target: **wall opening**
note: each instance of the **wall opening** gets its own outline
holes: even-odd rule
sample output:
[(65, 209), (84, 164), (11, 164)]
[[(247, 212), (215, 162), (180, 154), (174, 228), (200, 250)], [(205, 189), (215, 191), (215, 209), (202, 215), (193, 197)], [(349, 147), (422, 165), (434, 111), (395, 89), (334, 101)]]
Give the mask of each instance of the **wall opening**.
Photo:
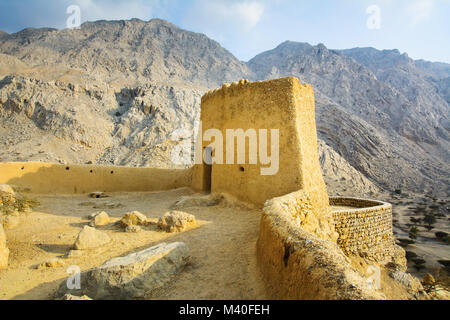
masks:
[(210, 147), (205, 147), (204, 152), (203, 171), (203, 190), (209, 193), (211, 192), (212, 169), (212, 148)]

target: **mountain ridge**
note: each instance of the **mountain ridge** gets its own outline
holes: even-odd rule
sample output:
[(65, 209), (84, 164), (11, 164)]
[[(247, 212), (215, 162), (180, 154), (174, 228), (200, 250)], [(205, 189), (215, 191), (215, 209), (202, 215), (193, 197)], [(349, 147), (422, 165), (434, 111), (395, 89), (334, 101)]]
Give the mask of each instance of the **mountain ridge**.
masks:
[[(60, 161), (86, 161), (124, 165), (147, 165), (164, 166), (169, 161), (171, 148), (179, 142), (171, 140), (169, 131), (182, 127), (192, 131), (200, 108), (199, 98), (207, 90), (245, 77), (253, 81), (285, 76), (294, 76), (313, 85), (316, 94), (317, 124), (319, 137), (352, 166), (382, 188), (392, 190), (400, 188), (418, 191), (448, 192), (449, 135), (448, 102), (449, 83), (445, 63), (435, 64), (412, 59), (396, 50), (379, 50), (372, 48), (355, 48), (347, 50), (332, 50), (321, 44), (314, 46), (287, 40), (271, 50), (261, 53), (246, 63), (239, 60), (217, 42), (202, 34), (184, 30), (164, 20), (154, 19), (147, 22), (137, 19), (127, 20), (86, 22), (77, 30), (44, 28), (40, 31), (25, 29), (2, 40), (0, 50), (6, 60), (16, 59), (18, 68), (3, 67), (0, 56), (0, 77), (11, 76), (11, 82), (0, 85), (0, 120), (4, 128), (23, 122), (32, 127), (43, 121), (49, 125), (45, 134), (53, 135), (69, 120), (80, 125), (74, 129), (82, 139), (99, 135), (100, 144), (91, 147), (96, 158), (88, 158), (80, 149), (72, 155), (70, 146), (53, 160)], [(93, 115), (90, 110), (98, 110), (108, 129), (95, 134), (95, 127), (80, 115), (73, 115), (69, 110), (78, 110), (76, 99), (83, 101), (85, 113)], [(10, 138), (6, 130), (0, 136), (7, 138), (9, 154), (0, 154), (3, 159), (10, 160), (19, 159), (13, 154), (22, 147)], [(37, 116), (36, 110), (44, 111), (45, 117)], [(65, 107), (58, 106), (58, 99), (67, 103)], [(378, 59), (363, 58), (369, 53)], [(67, 138), (67, 145), (73, 144), (72, 138)], [(343, 161), (325, 161), (334, 165)], [(323, 171), (337, 173), (332, 169)], [(106, 143), (102, 150), (101, 141)]]

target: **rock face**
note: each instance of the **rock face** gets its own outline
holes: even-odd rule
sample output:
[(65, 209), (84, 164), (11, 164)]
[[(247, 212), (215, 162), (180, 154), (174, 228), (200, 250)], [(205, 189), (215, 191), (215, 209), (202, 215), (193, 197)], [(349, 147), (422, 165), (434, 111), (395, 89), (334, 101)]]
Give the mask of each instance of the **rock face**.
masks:
[(75, 242), (74, 247), (76, 250), (80, 250), (96, 248), (105, 245), (111, 241), (110, 237), (105, 233), (88, 226), (85, 226), (80, 232)]
[(165, 214), (164, 216), (160, 217), (157, 225), (159, 229), (163, 230), (167, 232), (178, 232), (182, 231), (188, 227), (196, 224), (195, 216), (184, 212), (178, 211), (172, 211)]
[(110, 221), (109, 215), (105, 212), (100, 212), (93, 217), (90, 223), (90, 226), (93, 227), (97, 227), (107, 225)]
[(76, 296), (86, 295), (94, 299), (126, 299), (141, 298), (151, 294), (152, 290), (156, 289), (161, 287), (169, 281), (173, 275), (179, 273), (188, 262), (189, 255), (189, 251), (184, 243), (179, 242), (169, 244), (163, 243), (145, 250), (122, 257), (112, 259), (98, 267), (82, 273), (81, 276), (81, 290), (68, 290), (66, 280), (60, 286), (58, 293), (59, 297), (65, 294), (72, 294)]
[(272, 50), (259, 54), (247, 63), (259, 79), (269, 79), (287, 76), (296, 76), (303, 82), (312, 84), (315, 89), (318, 133), (319, 137), (335, 150), (360, 172), (386, 189), (405, 188), (416, 190), (431, 188), (438, 194), (442, 194), (442, 186), (448, 184), (448, 180), (449, 140), (449, 122), (448, 103), (439, 95), (439, 91), (426, 74), (416, 67), (414, 61), (397, 53), (387, 53), (372, 49), (368, 59), (357, 52), (366, 50), (354, 49), (341, 52), (327, 49), (324, 45), (312, 46), (308, 44), (287, 41)]
[(144, 225), (147, 223), (147, 217), (141, 213), (137, 211), (133, 211), (133, 212), (126, 213), (121, 219), (119, 222), (121, 226), (125, 228), (129, 226), (133, 226)]
[(0, 269), (5, 268), (7, 268), (8, 264), (9, 252), (9, 250), (6, 245), (6, 236), (2, 225), (0, 223)]

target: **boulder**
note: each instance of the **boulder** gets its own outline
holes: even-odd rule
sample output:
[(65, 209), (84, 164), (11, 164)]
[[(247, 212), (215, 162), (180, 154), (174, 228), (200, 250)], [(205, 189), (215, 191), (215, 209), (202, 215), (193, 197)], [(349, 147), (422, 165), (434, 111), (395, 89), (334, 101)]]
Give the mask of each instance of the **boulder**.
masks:
[(105, 233), (88, 226), (85, 226), (80, 232), (74, 244), (74, 248), (77, 250), (81, 250), (95, 248), (105, 245), (111, 241), (110, 237)]
[(2, 225), (0, 223), (0, 269), (5, 268), (7, 268), (8, 264), (9, 252), (9, 250), (6, 245), (6, 236)]
[(195, 225), (196, 221), (194, 216), (190, 214), (180, 211), (172, 211), (167, 213), (159, 219), (158, 224), (158, 228), (167, 232), (178, 232), (182, 231), (188, 227), (188, 226)]
[(125, 228), (129, 226), (144, 225), (148, 224), (147, 223), (147, 217), (143, 214), (137, 211), (132, 211), (134, 212), (129, 212), (124, 215), (119, 222), (121, 226)]
[(189, 251), (185, 244), (180, 242), (170, 244), (162, 243), (142, 251), (125, 256), (111, 259), (100, 266), (81, 273), (80, 276), (80, 289), (68, 289), (67, 281), (62, 282), (57, 292), (57, 296), (63, 296), (67, 294), (78, 296), (86, 295), (95, 299), (130, 299), (146, 297), (154, 290), (161, 287), (171, 280), (172, 276), (182, 271), (189, 258)]
[(92, 227), (97, 227), (107, 225), (110, 221), (109, 215), (105, 212), (100, 212), (96, 214), (95, 215), (91, 220), (90, 224), (88, 224)]

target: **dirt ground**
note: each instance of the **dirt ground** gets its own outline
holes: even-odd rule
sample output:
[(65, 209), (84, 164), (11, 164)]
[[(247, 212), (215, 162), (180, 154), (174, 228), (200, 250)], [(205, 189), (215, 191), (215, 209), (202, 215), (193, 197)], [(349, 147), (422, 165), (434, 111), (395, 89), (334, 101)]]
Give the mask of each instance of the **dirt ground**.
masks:
[[(257, 269), (255, 248), (259, 230), (260, 213), (255, 210), (222, 206), (185, 208), (183, 210), (196, 216), (199, 226), (183, 232), (172, 234), (160, 231), (154, 226), (145, 227), (140, 233), (126, 233), (112, 224), (127, 212), (137, 210), (155, 220), (166, 212), (172, 204), (182, 196), (194, 194), (188, 189), (178, 189), (165, 192), (123, 193), (111, 193), (109, 198), (92, 199), (85, 195), (30, 195), (40, 201), (41, 205), (31, 213), (21, 216), (19, 225), (15, 228), (6, 231), (10, 253), (10, 265), (8, 269), (0, 271), (0, 299), (51, 299), (59, 284), (70, 275), (65, 272), (69, 266), (78, 266), (83, 271), (99, 265), (112, 258), (147, 248), (162, 242), (184, 241), (191, 252), (191, 261), (184, 271), (175, 277), (171, 283), (157, 292), (148, 299), (266, 299), (263, 282)], [(37, 270), (37, 265), (55, 257), (63, 258), (71, 248), (81, 228), (89, 222), (86, 216), (97, 211), (106, 211), (113, 219), (112, 223), (99, 229), (107, 233), (112, 239), (111, 243), (101, 248), (85, 251), (81, 257), (65, 259), (66, 265), (62, 267)]]

